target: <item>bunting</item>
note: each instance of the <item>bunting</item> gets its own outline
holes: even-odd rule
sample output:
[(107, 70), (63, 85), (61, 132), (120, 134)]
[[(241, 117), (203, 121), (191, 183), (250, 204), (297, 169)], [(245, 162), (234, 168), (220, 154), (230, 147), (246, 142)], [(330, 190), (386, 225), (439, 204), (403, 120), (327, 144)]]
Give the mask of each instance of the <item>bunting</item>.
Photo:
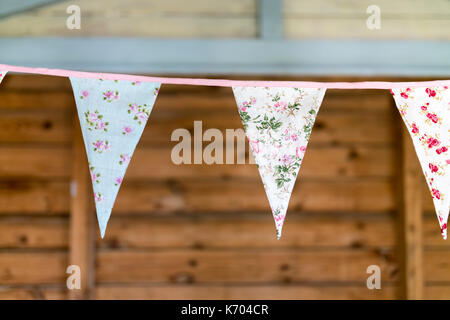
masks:
[(277, 239), (281, 237), (283, 224), (291, 195), (306, 149), (309, 140), (316, 116), (319, 110), (326, 89), (250, 87), (233, 87), (233, 90), (242, 122), (269, 201), (276, 227)]
[(433, 201), (438, 218), (443, 238), (447, 239), (447, 223), (450, 206), (450, 92), (448, 86), (440, 87), (424, 87), (396, 89), (391, 90), (398, 109), (407, 128), (410, 134), (427, 183), (430, 190)]
[(232, 87), (245, 132), (262, 180), (275, 222), (277, 238), (281, 237), (283, 225), (292, 191), (303, 160), (316, 117), (327, 89), (391, 89), (397, 107), (410, 134), (432, 197), (444, 240), (447, 236), (447, 223), (450, 205), (450, 80), (396, 83), (390, 82), (331, 82), (327, 83), (294, 81), (249, 81), (218, 79), (198, 79), (151, 77), (120, 74), (105, 74), (53, 69), (0, 65), (0, 83), (8, 71), (69, 77), (72, 85), (89, 165), (100, 232), (103, 239), (117, 194), (137, 144), (143, 132), (157, 96), (161, 83), (171, 84), (200, 85)]
[(103, 238), (113, 205), (136, 146), (141, 136), (152, 109), (160, 87), (160, 83), (126, 81), (77, 78), (70, 77), (78, 112), (79, 119), (89, 163), (89, 169), (92, 182), (98, 221), (102, 238)]

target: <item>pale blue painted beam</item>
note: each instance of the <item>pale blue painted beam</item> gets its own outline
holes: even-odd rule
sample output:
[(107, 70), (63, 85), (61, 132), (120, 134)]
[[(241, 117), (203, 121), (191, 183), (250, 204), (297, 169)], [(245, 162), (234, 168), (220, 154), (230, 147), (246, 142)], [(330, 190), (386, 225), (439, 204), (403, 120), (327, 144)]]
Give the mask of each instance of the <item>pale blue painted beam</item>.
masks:
[(62, 0), (0, 0), (0, 18), (2, 18), (14, 14), (32, 9), (42, 6), (57, 2)]
[(378, 75), (405, 76), (430, 76), (450, 78), (450, 42), (384, 41), (321, 41), (317, 40), (299, 41), (283, 41), (230, 39), (226, 40), (163, 40), (136, 38), (2, 38), (0, 42), (0, 63), (29, 66), (72, 69), (90, 71), (162, 74), (265, 74), (288, 75)]
[(259, 5), (258, 9), (259, 13), (259, 34), (260, 38), (274, 40), (283, 38), (283, 34), (282, 9), (282, 0), (259, 0)]

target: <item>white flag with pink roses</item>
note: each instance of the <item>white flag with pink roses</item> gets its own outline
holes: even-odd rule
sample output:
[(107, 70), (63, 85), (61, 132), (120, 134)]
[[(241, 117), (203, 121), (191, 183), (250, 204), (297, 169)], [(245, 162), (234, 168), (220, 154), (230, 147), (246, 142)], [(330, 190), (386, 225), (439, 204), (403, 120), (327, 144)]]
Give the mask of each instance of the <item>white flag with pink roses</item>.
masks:
[(106, 228), (117, 194), (134, 151), (144, 129), (158, 93), (160, 83), (107, 80), (84, 78), (76, 78), (70, 77), (78, 111), (79, 118), (89, 164), (89, 168), (92, 181), (98, 221), (102, 237), (104, 236)]
[(412, 138), (413, 143), (434, 202), (435, 209), (439, 220), (442, 235), (446, 240), (447, 234), (447, 223), (450, 207), (450, 93), (450, 89), (446, 86), (439, 87), (425, 87), (394, 89), (392, 91), (396, 104)]
[(233, 89), (239, 112), (254, 158), (259, 170), (269, 202), (275, 222), (277, 238), (281, 237), (282, 229), (292, 191), (301, 165), (316, 117), (325, 93), (325, 89), (308, 88), (246, 87), (233, 87)]

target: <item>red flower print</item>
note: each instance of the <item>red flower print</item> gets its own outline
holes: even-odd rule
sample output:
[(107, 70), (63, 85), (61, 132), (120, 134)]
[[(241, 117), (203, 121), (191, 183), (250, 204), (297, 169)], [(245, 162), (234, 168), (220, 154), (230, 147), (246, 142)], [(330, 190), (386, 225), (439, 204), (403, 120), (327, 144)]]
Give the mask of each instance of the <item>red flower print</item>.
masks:
[(391, 93), (393, 97), (395, 95), (393, 91), (391, 90), (393, 89), (390, 89), (390, 93)]
[(413, 123), (412, 126), (412, 133), (416, 134), (419, 133), (419, 130), (415, 123)]
[(428, 110), (427, 109), (427, 106), (423, 105), (422, 107), (421, 105), (421, 109), (424, 111)]
[(437, 123), (439, 119), (438, 118), (436, 114), (434, 114), (428, 113), (427, 116), (433, 123)]
[(427, 141), (429, 149), (430, 148), (431, 148), (439, 145), (440, 143), (437, 139), (433, 138), (429, 138)]
[(430, 97), (435, 97), (436, 95), (436, 91), (429, 88), (426, 88), (425, 92), (426, 90), (426, 92), (429, 96)]
[(447, 228), (447, 224), (445, 223), (444, 223), (441, 228), (441, 233), (444, 234), (444, 232), (445, 232)]
[(408, 97), (408, 95), (406, 93), (402, 92), (400, 93), (402, 94), (400, 94), (402, 98), (407, 99)]
[(440, 194), (439, 190), (433, 188), (432, 191), (432, 193), (433, 197), (439, 200), (440, 198)]
[(429, 163), (429, 167), (432, 173), (436, 173), (437, 172), (439, 168), (435, 165), (434, 165), (431, 163)]
[(436, 149), (436, 153), (439, 154), (443, 153), (448, 151), (448, 148), (444, 146), (439, 149)]

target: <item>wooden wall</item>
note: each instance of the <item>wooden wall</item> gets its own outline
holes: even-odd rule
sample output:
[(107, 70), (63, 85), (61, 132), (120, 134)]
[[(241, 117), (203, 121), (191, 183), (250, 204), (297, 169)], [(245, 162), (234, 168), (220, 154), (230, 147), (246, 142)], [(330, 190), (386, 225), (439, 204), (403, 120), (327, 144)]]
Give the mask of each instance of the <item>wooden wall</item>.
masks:
[[(253, 38), (259, 36), (258, 0), (129, 0), (125, 2), (120, 0), (78, 0), (76, 1), (65, 1), (8, 17), (0, 20), (0, 36), (8, 37), (57, 36), (73, 37), (86, 36), (121, 36), (177, 38)], [(450, 2), (446, 0), (399, 0), (395, 1), (385, 0), (340, 0), (283, 0), (284, 36), (291, 39), (345, 39), (450, 40)], [(66, 28), (67, 8), (71, 3), (81, 7), (82, 23), (80, 30), (70, 30)], [(381, 11), (381, 30), (371, 30), (366, 27), (366, 21), (370, 14), (366, 13), (367, 7), (374, 4), (379, 6)]]
[[(95, 225), (93, 270), (94, 282), (86, 294), (91, 298), (188, 299), (204, 298), (303, 299), (392, 299), (404, 297), (401, 278), (402, 255), (400, 251), (400, 200), (401, 145), (399, 120), (389, 92), (377, 90), (329, 90), (325, 97), (291, 201), (282, 239), (277, 241), (268, 203), (256, 167), (252, 165), (173, 165), (170, 158), (171, 148), (177, 143), (170, 141), (171, 132), (178, 128), (192, 129), (194, 120), (203, 120), (203, 128), (242, 128), (230, 88), (222, 88), (166, 85), (162, 88), (149, 122), (133, 158), (118, 197), (105, 238), (101, 240)], [(69, 297), (65, 285), (70, 254), (79, 249), (84, 239), (71, 239), (70, 185), (75, 161), (81, 161), (73, 153), (79, 130), (74, 130), (74, 101), (68, 79), (63, 78), (25, 75), (9, 75), (0, 86), (0, 299), (57, 299)], [(424, 206), (423, 249), (424, 298), (450, 298), (450, 244), (441, 239), (437, 220), (432, 212), (431, 200), (422, 177)], [(374, 263), (382, 269), (382, 290), (366, 289), (366, 268)]]

